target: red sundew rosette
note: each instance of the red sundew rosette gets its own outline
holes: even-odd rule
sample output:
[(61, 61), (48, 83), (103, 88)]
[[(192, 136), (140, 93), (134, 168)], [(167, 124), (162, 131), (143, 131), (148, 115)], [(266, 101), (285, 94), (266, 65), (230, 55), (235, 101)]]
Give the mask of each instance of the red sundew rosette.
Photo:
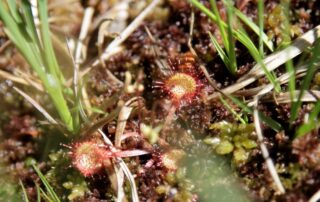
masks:
[(191, 74), (179, 72), (168, 77), (164, 82), (164, 89), (168, 94), (171, 98), (173, 104), (178, 105), (178, 106), (183, 104), (184, 103), (190, 103), (194, 97), (196, 97), (198, 93), (201, 86), (200, 80)]
[(95, 174), (99, 173), (103, 170), (104, 166), (104, 157), (105, 151), (103, 147), (99, 146), (96, 142), (92, 141), (86, 141), (84, 142), (78, 143), (76, 144), (72, 153), (73, 164), (80, 172), (82, 174), (86, 177), (92, 176)]

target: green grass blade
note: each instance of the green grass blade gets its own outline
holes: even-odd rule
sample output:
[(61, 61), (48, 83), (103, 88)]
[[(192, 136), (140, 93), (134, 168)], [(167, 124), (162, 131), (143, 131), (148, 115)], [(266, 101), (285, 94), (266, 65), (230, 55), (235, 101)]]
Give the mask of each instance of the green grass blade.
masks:
[(289, 73), (289, 78), (288, 85), (290, 94), (290, 98), (291, 102), (293, 102), (295, 98), (295, 91), (296, 87), (294, 86), (296, 86), (295, 81), (296, 83), (295, 72), (295, 68), (294, 68), (292, 60), (290, 60), (286, 62), (286, 65), (285, 63), (287, 73)]
[(273, 52), (274, 50), (273, 44), (271, 40), (269, 40), (267, 35), (264, 32), (260, 33), (260, 27), (259, 27), (249, 18), (240, 11), (238, 9), (234, 9), (235, 11), (235, 13), (240, 20), (249, 27), (252, 31), (258, 35), (259, 39), (261, 38), (266, 46), (267, 46), (269, 50)]
[(41, 202), (41, 195), (40, 188), (38, 184), (36, 184), (37, 198), (37, 202)]
[(41, 46), (39, 38), (37, 33), (35, 23), (34, 25), (34, 20), (31, 8), (31, 5), (29, 1), (27, 0), (22, 0), (21, 8), (23, 12), (24, 16), (25, 24), (27, 29), (28, 29), (30, 36), (32, 39), (32, 41), (36, 43), (36, 47), (41, 50), (38, 51), (40, 52), (44, 52), (40, 49), (41, 47)]
[(56, 193), (55, 193), (53, 189), (45, 177), (42, 173), (38, 168), (36, 165), (32, 165), (34, 169), (44, 185), (50, 197), (55, 202), (60, 202), (60, 200)]
[(16, 46), (28, 62), (34, 69), (42, 80), (43, 79), (45, 78), (45, 73), (41, 67), (41, 63), (39, 61), (37, 56), (32, 49), (29, 44), (33, 42), (31, 42), (27, 41), (26, 37), (22, 34), (26, 32), (20, 30), (20, 28), (5, 8), (3, 2), (0, 2), (0, 18), (3, 22), (5, 26), (5, 30), (8, 36)]
[(235, 41), (233, 35), (233, 11), (233, 6), (230, 0), (226, 0), (225, 3), (225, 4), (227, 8), (227, 25), (228, 23), (227, 29), (227, 33), (229, 44), (229, 46), (228, 51), (227, 51), (230, 62), (230, 69), (232, 74), (235, 74), (237, 70), (237, 63), (235, 49)]
[(230, 72), (231, 72), (230, 67), (230, 61), (228, 57), (222, 48), (219, 44), (215, 37), (214, 37), (210, 32), (208, 33), (212, 43), (216, 49), (220, 57)]
[(47, 200), (45, 201), (52, 202), (56, 202), (48, 196), (43, 189), (40, 188), (40, 191), (42, 195), (44, 198), (45, 199)]
[(227, 52), (228, 52), (229, 44), (229, 43), (226, 32), (225, 27), (224, 25), (223, 27), (223, 21), (220, 16), (216, 3), (216, 1), (214, 0), (210, 0), (210, 5), (211, 3), (212, 10), (215, 15), (217, 20), (216, 21), (220, 31), (223, 42), (224, 45)]
[(8, 0), (7, 3), (12, 16), (17, 23), (22, 23), (22, 19), (19, 12), (17, 8), (16, 2), (11, 0)]
[(308, 122), (300, 126), (296, 132), (295, 137), (297, 138), (301, 137), (319, 127), (319, 121), (318, 117), (320, 112), (320, 101), (318, 101), (311, 112), (309, 118)]
[(318, 66), (317, 64), (320, 60), (320, 42), (318, 39), (315, 43), (315, 44), (312, 51), (312, 56), (309, 62), (309, 66), (305, 77), (303, 79), (302, 83), (298, 97), (297, 102), (295, 102), (292, 104), (290, 121), (292, 123), (297, 117), (301, 103), (302, 105), (301, 99), (304, 93), (304, 91), (308, 89), (310, 85), (314, 75), (318, 68)]
[(65, 81), (61, 71), (60, 71), (59, 67), (53, 47), (50, 35), (49, 25), (47, 11), (47, 0), (39, 0), (38, 3), (38, 7), (39, 15), (41, 22), (41, 27), (40, 25), (42, 40), (43, 41), (44, 59), (50, 73), (51, 74), (47, 74), (48, 86), (48, 91), (51, 96), (61, 118), (66, 125), (69, 130), (73, 131), (75, 128), (71, 114), (63, 94), (63, 90), (62, 85)]
[(21, 187), (24, 201), (27, 202), (29, 202), (28, 196), (24, 186), (21, 180), (19, 180), (19, 183)]
[(224, 106), (238, 119), (241, 123), (246, 124), (248, 123), (233, 109), (221, 95), (220, 97), (219, 97)]
[(38, 1), (38, 5), (39, 17), (41, 22), (40, 26), (43, 43), (44, 55), (49, 72), (55, 77), (59, 79), (60, 83), (64, 83), (65, 81), (64, 77), (59, 68), (59, 67), (53, 47), (50, 35), (49, 24), (48, 18), (47, 1), (45, 0), (40, 0)]
[[(190, 0), (190, 1), (194, 6), (200, 10), (205, 14), (212, 20), (217, 23), (217, 18), (215, 14), (213, 13), (201, 3), (200, 4), (199, 0)], [(241, 20), (246, 24), (259, 36), (259, 28), (253, 22), (248, 24), (246, 23), (251, 21), (247, 19), (245, 22), (241, 17), (239, 17), (239, 13), (240, 13), (244, 16), (240, 11), (238, 13), (236, 9), (234, 9), (236, 14)], [(268, 40), (268, 38), (264, 33), (263, 36), (263, 40), (266, 46), (273, 51), (272, 44), (272, 42)], [(227, 27), (227, 25), (226, 23), (222, 21), (221, 24), (225, 27)], [(233, 33), (234, 35), (234, 31), (235, 31), (234, 29)], [(236, 35), (235, 38), (237, 38)]]
[[(280, 124), (271, 118), (264, 115), (263, 113), (259, 112), (259, 116), (263, 122), (269, 126), (270, 127), (277, 132), (281, 131), (282, 129), (282, 128), (281, 124)], [(228, 96), (228, 98), (232, 100), (232, 101), (246, 112), (251, 114), (253, 113), (253, 109), (249, 107), (244, 103), (238, 99), (232, 96)]]
[(264, 27), (264, 4), (263, 0), (258, 0), (258, 16), (259, 32), (259, 51), (262, 58), (264, 55), (264, 47), (263, 40), (262, 36)]
[(320, 120), (316, 120), (318, 121), (316, 122), (313, 121), (306, 123), (299, 127), (297, 131), (296, 130), (295, 138), (297, 138), (302, 137), (308, 133), (309, 133), (317, 127), (320, 124), (316, 123)]
[[(42, 81), (56, 108), (62, 120), (66, 125), (69, 131), (73, 131), (72, 117), (63, 94), (63, 90), (61, 86), (61, 80), (58, 79), (56, 75), (47, 73), (44, 68), (43, 61), (47, 60), (43, 58), (39, 53), (40, 47), (37, 49), (33, 47), (38, 43), (32, 40), (35, 37), (26, 36), (25, 33), (27, 33), (23, 28), (17, 24), (7, 10), (5, 4), (0, 0), (0, 18), (3, 22), (5, 26), (5, 30), (8, 36), (18, 49), (23, 56), (33, 69), (38, 75)], [(56, 61), (56, 58), (50, 58), (48, 54), (47, 50), (44, 50), (46, 57), (50, 60), (45, 62), (51, 65), (55, 63), (51, 61)], [(31, 16), (30, 12), (26, 11), (25, 14)], [(23, 6), (31, 5), (24, 2)], [(43, 2), (38, 4), (43, 6)], [(31, 23), (31, 19), (25, 21), (28, 21)], [(53, 48), (49, 50), (53, 52)], [(44, 21), (42, 24), (46, 24)], [(41, 15), (46, 15), (45, 13)], [(53, 67), (58, 69), (58, 67)], [(32, 24), (30, 28), (31, 30)], [(55, 55), (52, 56), (55, 57)]]
[(248, 36), (243, 32), (238, 32), (237, 30), (236, 35), (239, 37), (237, 37), (240, 42), (245, 45), (245, 46), (248, 50), (256, 62), (260, 64), (267, 78), (273, 85), (276, 91), (279, 92), (281, 91), (280, 85), (278, 81), (276, 80), (275, 76), (273, 76), (271, 72), (268, 71), (264, 63), (263, 62), (262, 58), (260, 55), (258, 50), (254, 44)]

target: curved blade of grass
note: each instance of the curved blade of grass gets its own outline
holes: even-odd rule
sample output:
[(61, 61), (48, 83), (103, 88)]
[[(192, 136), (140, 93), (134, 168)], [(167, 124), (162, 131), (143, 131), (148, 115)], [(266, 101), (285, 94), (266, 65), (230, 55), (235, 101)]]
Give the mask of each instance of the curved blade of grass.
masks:
[(36, 184), (37, 198), (37, 202), (41, 202), (41, 195), (40, 188), (38, 184)]
[(219, 97), (224, 106), (238, 119), (241, 123), (246, 124), (248, 123), (233, 109), (221, 95), (220, 97)]
[(32, 165), (34, 169), (44, 185), (50, 197), (55, 202), (60, 202), (60, 200), (56, 193), (55, 193), (53, 189), (49, 183), (46, 178), (39, 169), (36, 165)]
[(42, 106), (32, 98), (28, 95), (18, 88), (17, 87), (13, 87), (14, 90), (16, 91), (30, 103), (46, 118), (49, 122), (55, 125), (59, 124), (58, 123)]
[(210, 5), (211, 3), (212, 10), (215, 15), (217, 19), (216, 22), (219, 28), (223, 42), (224, 45), (227, 52), (228, 52), (229, 44), (229, 43), (226, 32), (225, 27), (222, 23), (223, 21), (220, 16), (216, 3), (216, 0), (210, 0)]
[(23, 198), (25, 202), (29, 202), (29, 199), (24, 186), (21, 180), (19, 180), (19, 183), (21, 187), (23, 195)]
[(16, 2), (11, 0), (10, 0), (8, 1), (7, 2), (8, 6), (12, 16), (17, 23), (22, 23), (22, 19), (19, 12), (17, 8)]
[(65, 99), (63, 93), (62, 85), (65, 81), (61, 71), (60, 70), (52, 44), (49, 27), (47, 11), (47, 0), (39, 0), (38, 3), (39, 17), (41, 21), (41, 32), (43, 43), (44, 56), (45, 62), (49, 70), (50, 74), (47, 73), (48, 87), (48, 91), (51, 96), (60, 116), (63, 121), (67, 126), (70, 131), (73, 131), (76, 127), (73, 120)]
[(31, 42), (27, 41), (26, 36), (23, 35), (24, 31), (21, 31), (21, 29), (7, 11), (4, 6), (3, 2), (0, 2), (0, 18), (3, 22), (5, 26), (5, 31), (8, 36), (12, 42), (13, 42), (20, 52), (25, 58), (27, 61), (37, 73), (41, 80), (45, 79), (46, 77), (45, 73), (43, 67), (42, 69), (41, 61), (39, 61), (37, 56), (36, 54), (30, 46)]
[(251, 55), (260, 65), (269, 81), (274, 85), (276, 91), (279, 92), (281, 91), (280, 86), (275, 77), (267, 69), (258, 50), (254, 44), (248, 36), (243, 32), (236, 32), (237, 37), (240, 42), (246, 46), (246, 47), (249, 51)]
[(27, 0), (23, 0), (21, 6), (24, 17), (25, 24), (24, 22), (24, 24), (28, 31), (29, 31), (30, 37), (31, 37), (33, 42), (36, 42), (36, 46), (35, 47), (40, 49), (40, 52), (44, 52), (41, 50), (41, 46), (39, 38), (36, 29), (36, 25), (35, 27), (33, 16), (30, 2)]
[(319, 121), (318, 117), (320, 112), (320, 101), (318, 101), (311, 112), (309, 117), (309, 121), (298, 128), (297, 132), (296, 130), (295, 138), (301, 137), (319, 127)]
[(50, 198), (42, 188), (40, 188), (40, 191), (44, 199), (49, 202), (56, 202)]
[(0, 18), (3, 22), (5, 26), (5, 30), (8, 36), (18, 49), (33, 69), (38, 75), (44, 84), (44, 85), (54, 104), (54, 105), (63, 121), (67, 126), (70, 131), (73, 131), (72, 117), (69, 110), (65, 99), (63, 95), (61, 86), (58, 82), (58, 79), (51, 75), (46, 73), (44, 68), (42, 64), (43, 64), (41, 56), (37, 52), (33, 47), (36, 42), (30, 41), (31, 37), (23, 35), (26, 33), (24, 29), (16, 23), (6, 9), (4, 2), (0, 0)]
[[(215, 14), (213, 13), (201, 3), (200, 4), (199, 0), (190, 0), (191, 3), (205, 14), (212, 20), (217, 23), (217, 18)], [(252, 25), (255, 23), (246, 24), (252, 29), (252, 28), (254, 29), (253, 30), (259, 37), (263, 37), (263, 40), (265, 44), (268, 48), (272, 48), (271, 43), (268, 39), (268, 38), (264, 33), (263, 35), (265, 36), (259, 36), (259, 29), (256, 25)], [(222, 20), (221, 24), (225, 27), (229, 26), (224, 22)], [(242, 21), (245, 23), (249, 22), (248, 21), (247, 19), (246, 21)], [(233, 33), (233, 35), (235, 31), (234, 29)], [(253, 28), (253, 27), (257, 27), (255, 28)], [(235, 38), (237, 38), (236, 35)], [(239, 15), (238, 17), (240, 18)], [(235, 11), (236, 13), (236, 10)], [(236, 14), (237, 16), (237, 13)], [(273, 51), (273, 48), (272, 49)]]
[(308, 133), (309, 133), (315, 129), (319, 126), (319, 120), (315, 121), (311, 121), (300, 126), (296, 132), (295, 137), (296, 138), (302, 137)]
[[(280, 124), (271, 118), (264, 115), (263, 113), (259, 112), (258, 112), (260, 119), (270, 127), (277, 132), (281, 131), (282, 129), (282, 128), (281, 124)], [(249, 107), (244, 103), (238, 99), (232, 96), (226, 96), (231, 100), (237, 105), (245, 111), (245, 112), (253, 114), (253, 109), (250, 107)]]
[(267, 35), (263, 32), (260, 31), (261, 28), (260, 28), (249, 18), (245, 15), (239, 10), (235, 8), (235, 10), (234, 8), (235, 13), (240, 20), (244, 23), (255, 33), (259, 36), (259, 39), (262, 39), (264, 43), (268, 48), (269, 50), (273, 52), (274, 50), (273, 44), (271, 40), (269, 40)]
[(232, 71), (228, 68), (230, 68), (230, 61), (228, 57), (222, 48), (219, 44), (215, 37), (209, 32), (208, 33), (212, 43), (216, 49), (220, 57), (230, 72)]

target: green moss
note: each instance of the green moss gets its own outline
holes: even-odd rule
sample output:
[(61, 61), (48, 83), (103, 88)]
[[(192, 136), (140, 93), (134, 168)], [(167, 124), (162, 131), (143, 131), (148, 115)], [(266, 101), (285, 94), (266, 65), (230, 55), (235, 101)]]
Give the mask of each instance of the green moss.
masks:
[(250, 151), (257, 147), (256, 137), (253, 132), (255, 131), (254, 124), (245, 124), (231, 123), (224, 121), (215, 123), (210, 126), (210, 128), (212, 131), (212, 135), (204, 139), (204, 143), (208, 145), (212, 146), (213, 149), (217, 154), (222, 155), (232, 154), (232, 157), (236, 165), (246, 162), (250, 157)]
[(68, 156), (64, 150), (60, 150), (49, 155), (51, 169), (46, 173), (46, 177), (50, 183), (54, 188), (54, 189), (62, 198), (66, 198), (70, 201), (78, 199), (83, 197), (89, 190), (85, 181), (84, 177), (79, 174), (76, 170), (70, 167), (71, 163), (69, 160)]
[(223, 141), (217, 146), (215, 150), (217, 154), (223, 155), (228, 154), (232, 152), (234, 148), (233, 144), (231, 142), (224, 140), (226, 141)]
[(242, 148), (238, 148), (236, 149), (235, 149), (233, 153), (233, 157), (236, 163), (239, 163), (244, 162), (248, 159), (249, 155), (247, 151), (246, 153), (246, 150)]
[(246, 149), (252, 149), (257, 147), (257, 145), (256, 141), (249, 139), (245, 139), (245, 140), (241, 142), (242, 146)]

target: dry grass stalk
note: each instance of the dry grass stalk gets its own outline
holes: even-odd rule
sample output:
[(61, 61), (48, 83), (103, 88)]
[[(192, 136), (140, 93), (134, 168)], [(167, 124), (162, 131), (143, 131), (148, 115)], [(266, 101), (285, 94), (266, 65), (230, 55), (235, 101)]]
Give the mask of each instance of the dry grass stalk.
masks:
[(257, 108), (258, 101), (258, 97), (257, 95), (254, 99), (255, 105), (253, 113), (255, 128), (259, 143), (260, 143), (260, 146), (263, 158), (264, 158), (268, 169), (273, 180), (278, 190), (278, 192), (282, 194), (286, 192), (285, 191), (284, 187), (281, 182), (280, 178), (277, 172), (273, 162), (269, 155), (269, 153), (266, 146), (263, 142), (263, 138), (264, 139), (261, 127), (260, 120)]

